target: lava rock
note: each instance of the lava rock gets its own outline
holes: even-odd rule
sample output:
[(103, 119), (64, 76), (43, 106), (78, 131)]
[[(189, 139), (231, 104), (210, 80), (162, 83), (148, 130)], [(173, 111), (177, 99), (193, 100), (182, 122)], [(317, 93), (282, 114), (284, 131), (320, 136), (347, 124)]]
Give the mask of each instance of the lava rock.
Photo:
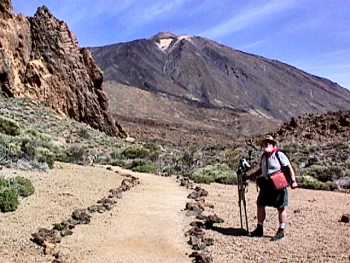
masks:
[(45, 228), (40, 228), (38, 231), (38, 232), (32, 234), (32, 241), (37, 244), (41, 246), (45, 246), (45, 243), (55, 244), (61, 242), (61, 236), (59, 231), (55, 229), (50, 230)]
[(193, 260), (193, 262), (198, 263), (212, 263), (213, 261), (212, 257), (207, 253), (205, 252), (200, 252), (194, 251), (196, 252), (191, 253), (189, 257), (191, 258), (195, 258)]
[(72, 219), (76, 220), (78, 223), (79, 224), (89, 224), (91, 220), (91, 215), (89, 215), (85, 209), (77, 209), (73, 211), (72, 215)]
[(186, 205), (185, 210), (187, 210), (186, 216), (196, 216), (196, 217), (200, 215), (204, 210), (204, 208), (197, 202), (187, 202)]
[(109, 197), (114, 197), (120, 199), (122, 198), (122, 192), (123, 192), (121, 188), (115, 188), (117, 189), (113, 189), (109, 190), (109, 194), (110, 193)]
[(201, 250), (205, 249), (206, 246), (201, 237), (194, 236), (190, 236), (189, 244), (191, 245), (193, 250)]
[(346, 214), (342, 215), (342, 216), (340, 220), (340, 222), (346, 223), (350, 223), (350, 214)]
[(185, 177), (184, 177), (180, 179), (180, 186), (186, 187), (188, 189), (193, 189), (193, 183), (189, 178)]
[(194, 227), (193, 227), (187, 231), (186, 230), (185, 236), (191, 236), (202, 237), (204, 236), (204, 232), (203, 229), (196, 226)]

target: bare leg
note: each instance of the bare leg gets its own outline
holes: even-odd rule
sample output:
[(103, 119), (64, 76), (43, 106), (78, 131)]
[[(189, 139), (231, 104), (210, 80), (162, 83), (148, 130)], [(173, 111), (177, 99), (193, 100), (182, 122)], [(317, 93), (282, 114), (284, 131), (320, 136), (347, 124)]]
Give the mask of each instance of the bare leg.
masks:
[(282, 239), (284, 236), (284, 230), (286, 226), (287, 220), (287, 213), (286, 208), (278, 208), (279, 223), (279, 227), (275, 236), (270, 240), (275, 241)]
[(284, 228), (287, 223), (287, 212), (286, 208), (278, 208), (278, 212), (279, 220), (280, 228)]
[(266, 214), (265, 207), (259, 206), (257, 206), (257, 214), (258, 224), (263, 225), (264, 221), (266, 217)]

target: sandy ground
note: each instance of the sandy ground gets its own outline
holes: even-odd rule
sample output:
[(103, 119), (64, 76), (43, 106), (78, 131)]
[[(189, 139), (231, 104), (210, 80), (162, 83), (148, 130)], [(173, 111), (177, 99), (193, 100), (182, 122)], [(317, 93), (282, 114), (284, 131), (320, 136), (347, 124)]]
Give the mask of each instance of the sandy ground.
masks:
[(31, 233), (36, 232), (39, 227), (51, 228), (53, 223), (58, 223), (69, 217), (74, 209), (81, 208), (85, 208), (95, 203), (99, 199), (106, 196), (109, 189), (118, 187), (123, 178), (115, 173), (108, 171), (104, 168), (98, 168), (86, 167), (64, 164), (59, 164), (58, 167), (46, 173), (42, 172), (27, 172), (4, 169), (0, 171), (0, 175), (9, 177), (18, 175), (23, 177), (30, 178), (35, 188), (35, 193), (31, 196), (22, 200), (19, 207), (15, 212), (9, 213), (0, 213), (0, 262), (47, 262), (48, 259), (38, 255), (38, 247), (30, 241)]
[[(142, 175), (136, 174), (141, 180), (141, 185), (124, 194), (122, 199), (111, 211), (101, 214), (94, 215), (90, 224), (76, 227), (72, 236), (64, 238), (58, 247), (68, 262), (190, 262), (186, 255), (189, 251), (185, 241), (184, 230), (188, 225), (183, 210), (186, 198), (187, 191), (177, 186), (175, 180), (170, 178), (164, 178), (152, 175)], [(109, 189), (118, 187), (123, 177), (113, 171), (109, 171), (102, 167), (86, 167), (64, 164), (59, 164), (60, 168), (56, 168), (46, 173), (17, 171), (5, 169), (1, 171), (0, 175), (13, 176), (20, 175), (31, 179), (35, 187), (35, 194), (23, 200), (16, 212), (4, 214), (0, 213), (0, 262), (52, 262), (52, 257), (44, 256), (41, 249), (30, 241), (31, 234), (41, 227), (51, 228), (53, 223), (57, 223), (69, 217), (74, 209), (88, 207), (103, 197), (107, 197)]]
[[(289, 190), (289, 222), (285, 239), (271, 243), (270, 238), (274, 235), (278, 225), (277, 211), (272, 208), (267, 208), (267, 218), (264, 226), (265, 238), (251, 238), (238, 235), (240, 226), (237, 196), (237, 188), (233, 186), (228, 186), (213, 184), (205, 187), (209, 192), (207, 201), (214, 204), (216, 213), (224, 219), (225, 223), (218, 225), (215, 229), (207, 231), (207, 235), (215, 239), (214, 246), (209, 249), (213, 256), (215, 262), (219, 263), (230, 262), (350, 262), (350, 225), (338, 222), (343, 213), (350, 213), (350, 194), (299, 189), (295, 190)], [(251, 184), (247, 193), (249, 225), (252, 231), (256, 225), (255, 205), (257, 194), (255, 185)]]
[[(31, 178), (36, 190), (35, 194), (23, 200), (16, 212), (0, 214), (0, 262), (52, 262), (52, 257), (43, 255), (42, 249), (30, 241), (30, 235), (40, 227), (50, 228), (53, 224), (69, 217), (74, 209), (88, 207), (101, 198), (107, 196), (109, 189), (118, 187), (123, 178), (122, 174), (132, 174), (140, 178), (141, 184), (125, 194), (112, 211), (94, 215), (90, 224), (76, 227), (72, 236), (65, 237), (58, 246), (66, 262), (110, 262), (117, 263), (150, 262), (154, 263), (167, 262), (191, 262), (187, 255), (191, 252), (183, 233), (188, 229), (191, 218), (185, 217), (183, 210), (189, 190), (179, 187), (174, 178), (166, 178), (153, 175), (139, 174), (113, 167), (117, 172), (108, 170), (104, 167), (85, 167), (58, 163), (58, 167), (47, 173), (17, 171), (5, 169), (0, 171), (0, 175), (13, 176), (19, 175)], [(272, 243), (269, 238), (274, 235), (278, 225), (276, 212), (273, 208), (267, 209), (267, 219), (265, 225), (265, 236), (261, 238), (251, 238), (238, 235), (240, 226), (236, 186), (213, 185), (202, 185), (210, 192), (206, 202), (215, 204), (215, 212), (226, 222), (206, 231), (208, 237), (214, 238), (214, 246), (208, 248), (216, 263), (234, 262), (350, 262), (350, 225), (338, 222), (342, 214), (350, 213), (350, 194), (297, 189), (290, 192), (289, 221), (285, 239)], [(256, 223), (255, 211), (256, 189), (252, 183), (247, 194), (249, 225), (252, 231)]]
[(90, 225), (82, 227), (71, 236), (63, 240), (60, 246), (60, 250), (71, 259), (71, 262), (92, 262), (96, 263), (101, 262), (129, 263), (146, 262), (158, 263), (167, 262), (191, 262), (186, 253), (190, 252), (185, 240), (184, 233), (189, 223), (189, 219), (184, 216), (183, 208), (186, 202), (187, 190), (180, 188), (173, 178), (167, 178), (156, 176), (155, 175), (131, 173), (141, 179), (141, 185), (136, 187), (132, 191), (127, 193), (119, 205), (108, 216), (102, 215), (95, 218)]

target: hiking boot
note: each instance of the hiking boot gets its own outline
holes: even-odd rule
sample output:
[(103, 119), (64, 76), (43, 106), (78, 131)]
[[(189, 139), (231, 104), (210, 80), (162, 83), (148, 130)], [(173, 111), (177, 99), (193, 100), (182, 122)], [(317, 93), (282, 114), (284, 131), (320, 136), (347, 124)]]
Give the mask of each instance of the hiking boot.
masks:
[(253, 237), (262, 237), (263, 235), (263, 226), (259, 225), (257, 225), (256, 229), (250, 233), (250, 236)]
[(280, 228), (279, 228), (276, 233), (275, 236), (270, 240), (272, 241), (276, 241), (282, 239), (284, 236), (284, 229)]

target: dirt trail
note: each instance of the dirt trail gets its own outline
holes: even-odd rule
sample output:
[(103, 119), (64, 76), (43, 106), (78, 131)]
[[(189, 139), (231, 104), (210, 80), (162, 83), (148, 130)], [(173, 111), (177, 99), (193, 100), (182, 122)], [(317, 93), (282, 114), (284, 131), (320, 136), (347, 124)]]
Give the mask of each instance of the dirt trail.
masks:
[(168, 178), (151, 175), (139, 174), (121, 169), (117, 172), (108, 170), (104, 167), (85, 167), (60, 163), (59, 167), (45, 173), (17, 171), (5, 169), (0, 171), (0, 175), (13, 176), (20, 175), (31, 179), (35, 187), (35, 194), (22, 201), (17, 211), (12, 213), (0, 214), (0, 263), (19, 262), (52, 262), (52, 256), (43, 256), (42, 249), (30, 241), (31, 234), (41, 227), (51, 228), (52, 224), (60, 222), (70, 216), (74, 209), (88, 207), (103, 197), (108, 196), (109, 189), (117, 187), (124, 178), (123, 174), (131, 174), (140, 178), (141, 183), (130, 191), (123, 193), (123, 197), (111, 211), (100, 214), (94, 214), (90, 224), (77, 226), (73, 231), (73, 235), (63, 238), (58, 247), (64, 262), (124, 263), (141, 262), (181, 262), (191, 262), (186, 253), (190, 253), (184, 234), (190, 219), (186, 217), (183, 211), (186, 202), (187, 190), (178, 186), (174, 178)]
[[(190, 253), (184, 235), (185, 227), (189, 225), (182, 211), (186, 202), (187, 191), (179, 187), (173, 178), (163, 178), (158, 176), (131, 173), (141, 179), (141, 184), (125, 195), (120, 203), (109, 213), (96, 216), (88, 226), (83, 226), (76, 230), (72, 236), (64, 239), (59, 247), (63, 254), (68, 256), (70, 262), (92, 262), (96, 263), (101, 262), (126, 262), (130, 263), (135, 262), (178, 262), (191, 262), (186, 253)], [(121, 172), (126, 173), (121, 168)]]

